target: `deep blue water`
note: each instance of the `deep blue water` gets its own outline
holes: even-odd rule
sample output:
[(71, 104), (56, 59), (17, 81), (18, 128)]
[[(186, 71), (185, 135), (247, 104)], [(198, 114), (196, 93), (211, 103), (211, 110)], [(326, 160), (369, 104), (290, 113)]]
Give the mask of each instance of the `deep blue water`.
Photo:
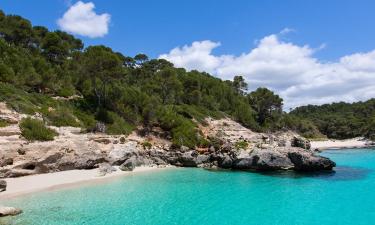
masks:
[(230, 224), (283, 225), (294, 224), (318, 225), (375, 224), (375, 150), (337, 150), (327, 151), (322, 154), (334, 160), (338, 165), (335, 173), (307, 174), (298, 174), (291, 172), (258, 174), (249, 172), (234, 172), (228, 171), (214, 172), (201, 169), (173, 169), (124, 177), (107, 183), (35, 194), (7, 201), (3, 204), (21, 207), (25, 212), (19, 216), (0, 220), (0, 224), (26, 224), (49, 225), (98, 224), (177, 225), (207, 224), (222, 225)]

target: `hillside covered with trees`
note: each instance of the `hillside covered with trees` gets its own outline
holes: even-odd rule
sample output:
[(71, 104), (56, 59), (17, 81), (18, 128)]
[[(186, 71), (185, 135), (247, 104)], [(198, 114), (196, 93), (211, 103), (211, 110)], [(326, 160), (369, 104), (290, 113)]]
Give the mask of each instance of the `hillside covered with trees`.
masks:
[(133, 57), (126, 56), (105, 46), (91, 46), (84, 48), (83, 42), (71, 35), (61, 31), (49, 31), (46, 27), (32, 25), (30, 21), (15, 15), (7, 15), (0, 10), (0, 99), (19, 112), (31, 114), (40, 113), (47, 124), (57, 126), (81, 126), (87, 131), (95, 131), (99, 122), (106, 125), (106, 132), (110, 134), (127, 134), (136, 129), (142, 134), (146, 134), (156, 127), (161, 129), (174, 144), (192, 147), (209, 145), (210, 141), (205, 139), (197, 129), (198, 123), (203, 124), (206, 117), (220, 118), (227, 116), (256, 131), (268, 132), (284, 129), (292, 129), (307, 137), (322, 137), (324, 133), (327, 137), (344, 138), (365, 134), (371, 136), (374, 128), (368, 128), (371, 122), (360, 118), (374, 118), (374, 101), (350, 105), (342, 103), (319, 107), (313, 106), (300, 107), (289, 114), (283, 112), (283, 99), (266, 88), (259, 88), (251, 93), (247, 92), (247, 85), (242, 76), (238, 75), (231, 81), (223, 81), (207, 73), (195, 71), (187, 71), (182, 68), (175, 68), (172, 63), (162, 59), (150, 59), (144, 54), (139, 54)]
[(310, 105), (299, 107), (290, 112), (290, 114), (299, 118), (304, 118), (313, 122), (321, 133), (325, 134), (328, 138), (342, 139), (363, 136), (375, 140), (375, 99), (371, 99), (365, 102), (347, 103), (342, 102), (338, 103), (326, 104), (319, 106)]

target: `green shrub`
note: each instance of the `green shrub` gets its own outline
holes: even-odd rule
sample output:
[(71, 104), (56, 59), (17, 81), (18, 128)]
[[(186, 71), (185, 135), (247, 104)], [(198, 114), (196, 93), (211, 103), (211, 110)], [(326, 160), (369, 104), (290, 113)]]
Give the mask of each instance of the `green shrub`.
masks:
[(66, 87), (68, 88), (62, 88), (57, 91), (57, 95), (63, 97), (69, 97), (75, 94), (74, 88), (70, 87)]
[(21, 135), (27, 139), (27, 140), (48, 141), (53, 140), (54, 138), (57, 134), (55, 131), (51, 129), (46, 127), (42, 121), (35, 119), (29, 118), (29, 117), (21, 120), (20, 127), (21, 131)]
[(113, 115), (114, 114), (112, 114), (107, 110), (103, 108), (101, 108), (97, 111), (96, 115), (96, 119), (107, 124), (112, 124), (114, 122)]
[(248, 146), (248, 142), (244, 141), (239, 141), (235, 143), (235, 147), (237, 150), (242, 149), (246, 149)]
[(51, 125), (59, 127), (62, 126), (66, 126), (79, 127), (80, 125), (75, 116), (69, 110), (65, 109), (58, 109), (47, 113), (46, 117), (48, 121), (49, 121)]
[(174, 145), (179, 146), (186, 146), (190, 148), (193, 148), (197, 146), (199, 142), (198, 134), (196, 128), (193, 123), (189, 120), (186, 119), (181, 122), (177, 127), (173, 128), (171, 132), (172, 134), (172, 141)]
[(153, 146), (152, 145), (150, 142), (146, 141), (143, 141), (145, 142), (142, 142), (142, 145), (144, 149), (149, 149)]
[(213, 146), (216, 150), (220, 149), (223, 143), (223, 142), (220, 138), (216, 137), (211, 137), (213, 136), (209, 137), (208, 138), (210, 142), (210, 146)]
[(123, 118), (112, 112), (108, 112), (109, 117), (110, 117), (113, 122), (111, 124), (107, 124), (107, 126), (106, 133), (109, 134), (114, 135), (118, 135), (122, 134), (127, 135), (131, 133), (134, 128), (133, 126), (126, 122)]
[(7, 121), (0, 119), (0, 127), (5, 127), (9, 125), (10, 125)]
[(94, 115), (88, 113), (78, 109), (75, 109), (74, 111), (74, 115), (80, 122), (82, 127), (86, 129), (86, 131), (93, 131), (95, 127), (97, 122), (95, 119)]
[(205, 148), (211, 147), (209, 146), (211, 145), (210, 141), (202, 137), (200, 139), (199, 137), (198, 143), (198, 147)]

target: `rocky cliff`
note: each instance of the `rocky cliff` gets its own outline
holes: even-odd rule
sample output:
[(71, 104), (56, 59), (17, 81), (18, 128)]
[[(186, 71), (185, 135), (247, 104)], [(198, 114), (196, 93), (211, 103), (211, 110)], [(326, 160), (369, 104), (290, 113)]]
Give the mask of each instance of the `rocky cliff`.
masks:
[(66, 127), (51, 127), (59, 134), (53, 141), (41, 142), (30, 142), (21, 137), (18, 124), (21, 118), (25, 116), (8, 109), (5, 105), (0, 104), (0, 118), (7, 121), (10, 125), (0, 129), (0, 178), (14, 177), (76, 169), (90, 169), (99, 167), (103, 168), (104, 173), (113, 165), (118, 165), (123, 170), (132, 170), (135, 166), (150, 165), (160, 166), (171, 165), (189, 167), (219, 168), (262, 171), (267, 170), (291, 170), (304, 171), (331, 170), (336, 164), (330, 160), (317, 155), (309, 149), (309, 142), (292, 132), (271, 133), (267, 134), (254, 132), (229, 119), (213, 120), (207, 118), (207, 124), (200, 126), (202, 133), (213, 143), (210, 147), (204, 148), (190, 149), (186, 147), (173, 147), (169, 141), (153, 135), (142, 137), (133, 133), (127, 137), (121, 136), (114, 136), (96, 133), (81, 133), (80, 128)]

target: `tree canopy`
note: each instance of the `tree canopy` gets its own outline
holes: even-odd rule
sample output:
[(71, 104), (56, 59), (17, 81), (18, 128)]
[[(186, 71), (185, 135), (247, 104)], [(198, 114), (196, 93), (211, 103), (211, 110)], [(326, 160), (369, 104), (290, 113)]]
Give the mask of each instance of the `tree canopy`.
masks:
[[(218, 118), (227, 116), (256, 131), (291, 129), (309, 137), (325, 134), (330, 137), (343, 138), (350, 137), (364, 133), (368, 136), (373, 135), (374, 113), (374, 101), (353, 105), (341, 103), (322, 107), (309, 106), (298, 108), (288, 115), (282, 111), (283, 99), (266, 88), (260, 88), (248, 93), (248, 85), (242, 76), (234, 76), (233, 81), (223, 81), (207, 73), (176, 68), (173, 64), (163, 59), (150, 59), (146, 54), (139, 54), (133, 57), (126, 56), (105, 46), (91, 46), (84, 48), (83, 42), (71, 35), (61, 31), (51, 31), (41, 26), (34, 26), (27, 20), (19, 16), (6, 15), (0, 10), (0, 85), (3, 89), (0, 93), (0, 99), (10, 102), (18, 110), (30, 112), (39, 111), (53, 124), (64, 125), (81, 125), (91, 131), (98, 121), (106, 124), (110, 133), (129, 133), (132, 129), (141, 127), (146, 134), (154, 128), (162, 129), (166, 138), (170, 138), (176, 145), (197, 146), (203, 145), (207, 142), (197, 129), (198, 123), (204, 123), (204, 118), (209, 117)], [(58, 103), (45, 99), (54, 96), (69, 97), (74, 95), (82, 97), (65, 103)], [(59, 111), (52, 113), (45, 109), (51, 103), (59, 105)], [(13, 93), (24, 97), (15, 99), (10, 97)], [(372, 118), (369, 122), (360, 118)], [(75, 122), (74, 118), (80, 119), (80, 123)]]

